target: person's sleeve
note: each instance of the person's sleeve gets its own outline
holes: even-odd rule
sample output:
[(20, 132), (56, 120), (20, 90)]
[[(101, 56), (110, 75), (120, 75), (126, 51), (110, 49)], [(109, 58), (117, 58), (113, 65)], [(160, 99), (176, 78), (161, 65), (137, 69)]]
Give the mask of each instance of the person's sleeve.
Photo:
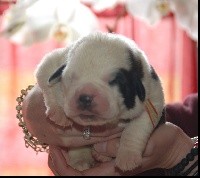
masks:
[(194, 137), (198, 135), (198, 93), (194, 93), (187, 96), (183, 102), (184, 103), (179, 103), (167, 104), (166, 107), (166, 121), (173, 123), (183, 129), (184, 132), (191, 137)]

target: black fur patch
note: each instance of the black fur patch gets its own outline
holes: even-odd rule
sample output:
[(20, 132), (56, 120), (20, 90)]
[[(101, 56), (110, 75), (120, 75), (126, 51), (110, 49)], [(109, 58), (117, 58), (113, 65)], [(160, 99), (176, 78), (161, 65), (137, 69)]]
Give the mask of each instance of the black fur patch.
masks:
[(121, 92), (124, 99), (124, 102), (126, 106), (128, 109), (132, 108), (135, 104), (135, 100), (136, 90), (134, 89), (135, 87), (134, 83), (133, 85), (133, 80), (131, 79), (131, 75), (129, 71), (122, 69), (120, 69), (116, 74), (116, 75), (115, 79), (109, 82), (109, 83), (112, 87), (112, 85), (117, 85), (119, 88), (120, 92)]
[(151, 75), (154, 80), (159, 80), (159, 78), (153, 67), (151, 65)]
[(142, 102), (143, 101), (145, 100), (145, 89), (141, 81), (144, 75), (143, 73), (143, 69), (141, 61), (136, 58), (131, 50), (129, 50), (129, 58), (131, 66), (131, 69), (129, 70), (122, 69), (122, 68), (117, 71), (114, 79), (108, 83), (112, 86), (114, 85), (118, 86), (119, 89), (124, 99), (124, 103), (127, 108), (130, 109), (134, 107), (135, 105), (135, 100), (136, 94)]
[(66, 64), (64, 64), (56, 70), (50, 77), (48, 81), (50, 83), (54, 80), (56, 79), (56, 82), (60, 81), (61, 77), (63, 71), (66, 66)]

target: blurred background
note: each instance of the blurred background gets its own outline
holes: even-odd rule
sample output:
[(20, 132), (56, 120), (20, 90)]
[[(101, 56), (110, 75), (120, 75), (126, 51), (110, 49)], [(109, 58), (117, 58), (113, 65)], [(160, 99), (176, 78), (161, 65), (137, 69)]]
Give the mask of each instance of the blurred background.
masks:
[(0, 175), (52, 175), (47, 163), (47, 153), (40, 153), (36, 154), (34, 150), (25, 147), (22, 130), (18, 125), (18, 121), (16, 118), (16, 99), (20, 94), (21, 89), (25, 89), (29, 85), (34, 85), (36, 81), (33, 75), (36, 66), (44, 55), (54, 49), (68, 45), (76, 40), (80, 37), (94, 31), (112, 32), (122, 34), (134, 40), (138, 45), (145, 52), (161, 79), (163, 84), (166, 103), (182, 102), (187, 95), (198, 91), (198, 63), (197, 59), (198, 37), (198, 0), (102, 0), (53, 0), (49, 1), (43, 0), (0, 0), (0, 107)]

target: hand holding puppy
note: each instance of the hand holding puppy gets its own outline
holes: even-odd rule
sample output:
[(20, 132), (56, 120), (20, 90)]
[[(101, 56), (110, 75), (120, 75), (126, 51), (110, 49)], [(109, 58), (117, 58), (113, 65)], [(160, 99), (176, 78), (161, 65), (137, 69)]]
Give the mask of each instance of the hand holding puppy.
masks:
[[(151, 169), (158, 168), (163, 168), (168, 169), (178, 164), (181, 160), (190, 150), (193, 146), (193, 143), (190, 137), (187, 136), (180, 127), (178, 127), (172, 123), (166, 122), (166, 123), (157, 128), (153, 133), (150, 138), (148, 142), (145, 150), (143, 154), (142, 162), (141, 166), (133, 170), (126, 172), (124, 172), (116, 168), (114, 160), (108, 162), (102, 163), (91, 169), (80, 172), (68, 166), (62, 152), (59, 148), (53, 147), (50, 150), (50, 155), (48, 161), (49, 166), (52, 171), (55, 175), (68, 176), (74, 175), (95, 176), (108, 176), (131, 175), (135, 175)], [(96, 151), (103, 155), (115, 157), (118, 149), (119, 143), (119, 138), (115, 138), (103, 143), (97, 143), (94, 147)]]

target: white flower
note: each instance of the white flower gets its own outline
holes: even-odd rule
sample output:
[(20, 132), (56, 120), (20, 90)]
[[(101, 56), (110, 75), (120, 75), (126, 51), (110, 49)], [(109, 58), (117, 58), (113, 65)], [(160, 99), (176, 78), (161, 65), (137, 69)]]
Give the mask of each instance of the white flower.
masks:
[(171, 8), (177, 20), (177, 21), (180, 25), (188, 34), (193, 40), (198, 41), (198, 0), (170, 0)]
[(137, 17), (143, 20), (148, 23), (148, 24), (153, 25), (160, 21), (163, 16), (167, 15), (170, 11), (168, 1), (164, 0), (126, 0), (126, 8), (127, 10), (132, 16)]
[(96, 18), (94, 14), (85, 6), (78, 1), (80, 0), (51, 0), (47, 2), (47, 0), (20, 0), (14, 5), (6, 11), (3, 20), (3, 26), (2, 35), (8, 38), (12, 41), (16, 43), (21, 45), (28, 46), (34, 43), (46, 40), (55, 37), (58, 39), (58, 32), (56, 36), (56, 30), (63, 31), (63, 35), (65, 33), (65, 39), (62, 35), (63, 42), (69, 42), (77, 39), (81, 36), (91, 32), (98, 29), (98, 23)]

